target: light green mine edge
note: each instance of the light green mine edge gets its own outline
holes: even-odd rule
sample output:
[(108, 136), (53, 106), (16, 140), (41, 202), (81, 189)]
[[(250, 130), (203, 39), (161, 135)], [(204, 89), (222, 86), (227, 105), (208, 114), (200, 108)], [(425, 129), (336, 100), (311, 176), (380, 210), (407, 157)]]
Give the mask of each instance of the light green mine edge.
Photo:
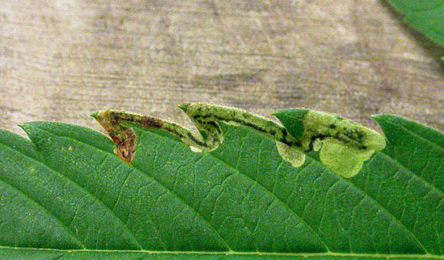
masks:
[(315, 151), (320, 149), (320, 159), (322, 163), (334, 172), (346, 178), (350, 178), (356, 175), (361, 169), (364, 162), (371, 158), (375, 151), (380, 151), (384, 149), (386, 144), (385, 138), (375, 131), (346, 119), (330, 114), (311, 110), (305, 117), (303, 121), (304, 132), (301, 138), (302, 147), (305, 148), (312, 146)]
[(114, 110), (103, 110), (92, 115), (105, 129), (117, 146), (115, 152), (127, 163), (131, 162), (136, 151), (136, 137), (134, 131), (123, 123), (130, 123), (137, 124), (143, 127), (153, 129), (159, 129), (178, 137), (194, 151), (203, 152), (209, 152), (218, 148), (223, 141), (223, 134), (218, 122), (249, 127), (276, 141), (277, 149), (282, 158), (290, 163), (295, 167), (301, 166), (305, 160), (305, 153), (320, 150), (320, 158), (322, 163), (334, 172), (346, 178), (354, 177), (360, 170), (364, 162), (370, 158), (375, 152), (384, 149), (385, 145), (384, 137), (372, 130), (348, 120), (334, 115), (306, 109), (290, 109), (281, 111), (275, 114), (284, 126), (276, 123), (264, 117), (256, 115), (240, 109), (203, 103), (187, 103), (179, 106), (191, 119), (200, 133), (196, 133), (178, 124), (154, 117), (141, 115)]

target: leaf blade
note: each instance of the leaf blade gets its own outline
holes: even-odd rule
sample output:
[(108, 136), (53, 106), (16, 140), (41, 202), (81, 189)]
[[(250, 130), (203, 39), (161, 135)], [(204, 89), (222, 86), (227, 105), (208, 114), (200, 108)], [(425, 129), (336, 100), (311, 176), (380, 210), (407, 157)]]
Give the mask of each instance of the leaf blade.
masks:
[(406, 16), (404, 19), (404, 21), (412, 26), (417, 30), (427, 36), (427, 37), (443, 47), (444, 47), (444, 1), (440, 0), (423, 1), (411, 0), (389, 0), (389, 3), (397, 10)]
[[(415, 172), (422, 168), (409, 166), (408, 155), (397, 152), (390, 146), (365, 163), (362, 172), (350, 179), (340, 177), (324, 167), (317, 156), (308, 157), (303, 167), (295, 168), (281, 158), (276, 149), (274, 141), (248, 128), (222, 125), (226, 141), (220, 148), (210, 153), (193, 153), (175, 137), (135, 127), (139, 144), (136, 158), (131, 165), (123, 163), (112, 153), (113, 144), (98, 132), (75, 126), (55, 123), (33, 123), (24, 126), (34, 144), (18, 138), (16, 142), (26, 148), (14, 150), (14, 141), (0, 139), (2, 158), (17, 162), (24, 160), (13, 153), (26, 154), (25, 158), (42, 167), (39, 178), (63, 181), (55, 187), (74, 187), (77, 195), (72, 195), (98, 205), (90, 214), (88, 222), (95, 232), (95, 243), (81, 236), (77, 237), (88, 250), (76, 250), (76, 254), (103, 254), (115, 257), (128, 253), (127, 257), (166, 257), (189, 256), (190, 252), (201, 251), (196, 257), (211, 259), (222, 257), (277, 257), (332, 259), (346, 257), (368, 258), (395, 257), (442, 258), (443, 195), (434, 187), (440, 184), (440, 164), (431, 164), (439, 167), (420, 176)], [(392, 146), (408, 149), (413, 145), (403, 141), (408, 132), (424, 152), (433, 150), (435, 162), (442, 154), (442, 134), (413, 122), (385, 115), (377, 117)], [(0, 179), (12, 178), (21, 165), (17, 163), (6, 170), (4, 160), (0, 160)], [(6, 229), (0, 224), (0, 254), (11, 250), (12, 241), (1, 240)], [(29, 175), (29, 170), (15, 183), (27, 183), (27, 189), (46, 189), (23, 177)], [(44, 208), (57, 215), (62, 206), (51, 207), (48, 202)], [(72, 257), (71, 251), (76, 245), (69, 245), (70, 250), (57, 251)], [(94, 248), (117, 250), (114, 256)], [(48, 243), (36, 246), (49, 249), (58, 247)], [(122, 233), (127, 234), (117, 243), (112, 241)], [(49, 231), (49, 236), (55, 238), (58, 231)], [(65, 205), (71, 198), (61, 196)], [(430, 181), (423, 181), (429, 176), (436, 176)], [(76, 226), (81, 233), (88, 229)], [(34, 200), (45, 200), (33, 194)], [(172, 256), (162, 253), (176, 251)]]

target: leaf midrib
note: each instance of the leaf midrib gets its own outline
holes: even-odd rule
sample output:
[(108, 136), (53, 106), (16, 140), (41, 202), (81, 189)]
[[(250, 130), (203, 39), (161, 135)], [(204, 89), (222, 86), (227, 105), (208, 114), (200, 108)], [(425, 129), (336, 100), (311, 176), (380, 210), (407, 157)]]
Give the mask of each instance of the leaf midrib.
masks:
[(388, 259), (393, 258), (413, 258), (444, 259), (444, 255), (420, 254), (376, 254), (354, 253), (337, 253), (333, 252), (319, 253), (284, 253), (262, 252), (243, 252), (233, 251), (229, 252), (225, 251), (153, 251), (141, 249), (142, 250), (112, 250), (90, 249), (62, 249), (40, 248), (16, 247), (0, 246), (0, 250), (13, 250), (36, 251), (49, 252), (72, 253), (140, 253), (150, 255), (201, 255), (199, 256), (208, 255), (235, 256), (264, 256), (277, 257), (281, 256), (306, 257), (322, 257), (326, 256), (341, 257), (363, 257), (384, 258)]

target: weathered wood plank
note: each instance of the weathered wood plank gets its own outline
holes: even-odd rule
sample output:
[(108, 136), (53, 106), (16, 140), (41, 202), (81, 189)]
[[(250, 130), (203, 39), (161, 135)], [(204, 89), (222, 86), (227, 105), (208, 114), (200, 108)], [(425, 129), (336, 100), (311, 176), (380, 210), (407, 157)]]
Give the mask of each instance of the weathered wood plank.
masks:
[(56, 120), (101, 129), (88, 115), (99, 109), (114, 108), (166, 117), (190, 125), (185, 116), (176, 107), (179, 103), (194, 101), (211, 102), (239, 107), (263, 114), (287, 107), (304, 107), (338, 113), (370, 126), (374, 124), (368, 116), (378, 113), (394, 113), (423, 122), (444, 132), (444, 73), (436, 57), (444, 54), (442, 50), (401, 22), (400, 16), (394, 13), (385, 2), (376, 0), (366, 1), (243, 0), (129, 1), (34, 1), (0, 0), (0, 19), (0, 128), (21, 132), (16, 125), (22, 122), (40, 120)]

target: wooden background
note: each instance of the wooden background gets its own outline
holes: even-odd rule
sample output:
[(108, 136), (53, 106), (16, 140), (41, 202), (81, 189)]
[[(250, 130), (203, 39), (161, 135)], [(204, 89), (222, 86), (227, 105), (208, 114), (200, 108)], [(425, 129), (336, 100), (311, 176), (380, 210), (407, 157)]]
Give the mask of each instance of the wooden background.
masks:
[(59, 121), (87, 126), (99, 130), (100, 126), (88, 115), (100, 109), (113, 108), (164, 117), (191, 126), (190, 122), (177, 107), (179, 103), (197, 101), (236, 106), (264, 115), (283, 108), (303, 107), (332, 112), (351, 118), (368, 126), (376, 126), (370, 115), (380, 113), (395, 113), (444, 131), (444, 69), (437, 59), (444, 51), (403, 23), (400, 15), (396, 13), (382, 0), (343, 0), (339, 1), (319, 0), (179, 0), (109, 1), (63, 0), (34, 1), (0, 0), (0, 127), (23, 135), (17, 124), (30, 121)]

